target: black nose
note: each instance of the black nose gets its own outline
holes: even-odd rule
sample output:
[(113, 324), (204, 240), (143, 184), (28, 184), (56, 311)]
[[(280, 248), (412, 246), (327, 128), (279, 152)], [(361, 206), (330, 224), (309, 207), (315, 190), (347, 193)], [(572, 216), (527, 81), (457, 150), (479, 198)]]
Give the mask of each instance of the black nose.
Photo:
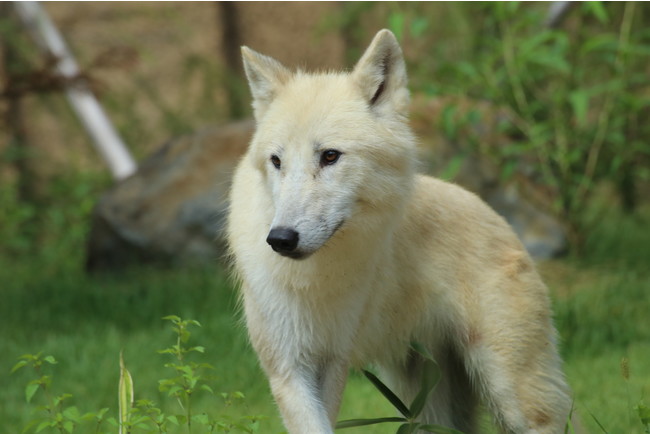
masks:
[(272, 248), (276, 252), (283, 254), (292, 253), (296, 248), (299, 241), (299, 233), (292, 229), (280, 227), (281, 228), (275, 228), (270, 231), (266, 241)]

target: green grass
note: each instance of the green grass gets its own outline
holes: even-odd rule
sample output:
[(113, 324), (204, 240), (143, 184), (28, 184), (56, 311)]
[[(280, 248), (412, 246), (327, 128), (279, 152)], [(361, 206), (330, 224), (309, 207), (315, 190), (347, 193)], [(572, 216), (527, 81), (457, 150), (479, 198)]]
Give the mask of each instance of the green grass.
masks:
[[(180, 412), (175, 402), (158, 391), (158, 380), (172, 375), (163, 365), (171, 359), (156, 352), (173, 344), (174, 335), (162, 317), (171, 314), (201, 321), (202, 327), (193, 331), (192, 341), (207, 348), (200, 360), (215, 366), (215, 392), (241, 391), (247, 396), (246, 407), (225, 408), (219, 397), (207, 394), (196, 396), (195, 409), (216, 414), (266, 414), (260, 433), (279, 433), (283, 429), (265, 379), (246, 340), (246, 333), (237, 313), (235, 293), (220, 268), (170, 269), (136, 268), (115, 274), (87, 275), (82, 271), (84, 238), (90, 207), (70, 208), (75, 199), (74, 192), (71, 198), (39, 210), (39, 229), (31, 233), (28, 244), (18, 239), (23, 223), (17, 216), (11, 233), (0, 231), (7, 241), (0, 251), (0, 428), (0, 433), (16, 433), (33, 417), (23, 391), (31, 377), (25, 369), (10, 376), (9, 372), (21, 354), (42, 352), (54, 356), (60, 362), (53, 367), (52, 393), (72, 393), (72, 403), (83, 412), (109, 407), (112, 415), (116, 416), (120, 350), (133, 377), (137, 399), (150, 398), (171, 414)], [(647, 210), (630, 217), (609, 213), (588, 239), (585, 258), (568, 258), (542, 264), (541, 270), (552, 291), (568, 379), (575, 393), (576, 406), (589, 432), (602, 432), (593, 417), (611, 433), (643, 433), (643, 428), (632, 408), (642, 399), (650, 402), (650, 237)], [(395, 412), (361, 375), (352, 374), (345, 392), (340, 419), (394, 416)], [(395, 425), (351, 429), (341, 432), (386, 434), (394, 431)], [(620, 366), (624, 357), (629, 362), (629, 378), (624, 378)], [(12, 209), (3, 206), (5, 222)], [(78, 195), (89, 195), (93, 189), (82, 189)]]
[[(164, 315), (175, 314), (199, 320), (203, 326), (193, 331), (192, 342), (206, 347), (206, 353), (196, 360), (212, 364), (215, 368), (216, 381), (215, 392), (243, 391), (247, 396), (248, 408), (233, 409), (234, 413), (265, 414), (272, 418), (264, 423), (273, 433), (280, 428), (265, 380), (247, 343), (244, 330), (237, 320), (234, 293), (226, 283), (221, 272), (215, 269), (175, 270), (148, 270), (131, 270), (120, 276), (86, 276), (80, 272), (39, 276), (35, 273), (21, 282), (2, 274), (4, 302), (1, 307), (0, 368), (4, 373), (0, 376), (1, 432), (13, 433), (30, 418), (23, 391), (32, 374), (24, 369), (12, 375), (8, 372), (21, 354), (42, 351), (55, 357), (60, 362), (49, 370), (53, 372), (53, 393), (73, 393), (75, 404), (83, 411), (95, 411), (104, 407), (117, 408), (118, 354), (123, 350), (126, 363), (134, 379), (137, 399), (151, 399), (173, 414), (180, 412), (175, 402), (157, 391), (158, 380), (172, 375), (171, 370), (162, 366), (172, 361), (169, 355), (161, 355), (156, 352), (174, 343), (174, 336), (167, 322), (160, 320)], [(214, 413), (224, 411), (221, 399), (207, 394), (197, 397), (197, 409)]]

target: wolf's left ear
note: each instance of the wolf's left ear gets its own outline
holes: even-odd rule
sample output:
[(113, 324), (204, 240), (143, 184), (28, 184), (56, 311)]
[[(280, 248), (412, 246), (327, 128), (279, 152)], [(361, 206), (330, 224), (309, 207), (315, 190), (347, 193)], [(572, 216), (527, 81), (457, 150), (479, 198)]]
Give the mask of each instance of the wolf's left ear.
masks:
[(406, 114), (408, 106), (409, 96), (407, 85), (407, 74), (402, 52), (395, 36), (391, 31), (385, 29), (378, 32), (352, 72), (352, 77), (360, 88), (363, 95), (371, 108), (382, 112), (387, 109), (395, 111), (401, 114)]
[(276, 60), (272, 58), (258, 53), (245, 46), (241, 48), (244, 68), (252, 94), (253, 100), (253, 106), (255, 118), (259, 120), (265, 113), (269, 105), (275, 97), (278, 91), (291, 77), (291, 72)]

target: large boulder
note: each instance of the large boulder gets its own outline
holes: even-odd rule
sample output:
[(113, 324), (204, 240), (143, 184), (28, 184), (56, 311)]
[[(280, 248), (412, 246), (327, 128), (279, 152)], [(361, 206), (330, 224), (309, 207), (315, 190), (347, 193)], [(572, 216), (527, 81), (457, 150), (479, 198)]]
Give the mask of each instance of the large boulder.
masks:
[(224, 252), (223, 238), (221, 234), (227, 210), (227, 195), (231, 176), (237, 161), (243, 153), (255, 127), (253, 121), (244, 121), (219, 127), (210, 128), (168, 142), (142, 163), (134, 175), (115, 185), (100, 199), (94, 211), (91, 231), (88, 239), (87, 268), (91, 270), (119, 267), (142, 262), (165, 263), (189, 262), (212, 263), (220, 260)]
[[(254, 124), (251, 120), (207, 129), (170, 141), (142, 163), (137, 173), (116, 185), (101, 198), (95, 209), (88, 243), (87, 266), (90, 270), (120, 267), (136, 263), (214, 263), (223, 259), (225, 247), (222, 231), (227, 210), (227, 197), (232, 173), (238, 160), (244, 152), (253, 132)], [(562, 252), (565, 247), (564, 233), (560, 224), (520, 194), (514, 184), (501, 182), (496, 168), (483, 158), (469, 152), (460, 144), (440, 135), (439, 119), (442, 103), (429, 101), (414, 103), (413, 126), (421, 141), (425, 170), (436, 175), (442, 174), (480, 195), (509, 221), (533, 256), (539, 258), (548, 258)], [(486, 140), (490, 140), (491, 131), (485, 130)], [(456, 157), (461, 153), (466, 156), (459, 161)], [(453, 174), (449, 170), (450, 164), (454, 166)]]

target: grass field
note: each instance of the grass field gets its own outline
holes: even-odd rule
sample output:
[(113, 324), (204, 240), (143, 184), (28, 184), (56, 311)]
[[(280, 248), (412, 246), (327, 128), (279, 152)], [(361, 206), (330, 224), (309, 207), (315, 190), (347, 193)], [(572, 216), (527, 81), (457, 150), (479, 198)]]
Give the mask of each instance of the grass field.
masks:
[[(109, 407), (109, 415), (117, 416), (118, 357), (121, 350), (135, 383), (136, 399), (147, 398), (156, 402), (169, 414), (179, 413), (177, 403), (158, 391), (158, 380), (172, 375), (164, 366), (171, 358), (156, 351), (173, 344), (174, 335), (162, 317), (171, 314), (198, 320), (203, 326), (194, 330), (192, 343), (206, 347), (205, 353), (196, 359), (213, 364), (217, 378), (213, 385), (215, 392), (242, 391), (247, 397), (245, 404), (226, 408), (220, 397), (205, 393), (195, 396), (195, 411), (230, 415), (265, 414), (259, 433), (279, 433), (282, 428), (264, 378), (246, 341), (245, 332), (236, 312), (236, 295), (220, 269), (132, 269), (118, 274), (88, 275), (82, 271), (84, 222), (65, 215), (57, 217), (65, 224), (45, 223), (61, 229), (58, 233), (50, 229), (38, 249), (2, 249), (0, 258), (0, 433), (17, 433), (34, 416), (32, 412), (42, 397), (36, 394), (34, 406), (25, 402), (25, 387), (34, 375), (24, 369), (10, 375), (11, 368), (22, 354), (41, 352), (52, 355), (60, 362), (52, 367), (52, 394), (70, 393), (74, 396), (68, 401), (84, 412)], [(585, 258), (555, 260), (539, 266), (552, 291), (568, 379), (575, 393), (575, 405), (588, 432), (641, 433), (644, 429), (633, 407), (643, 399), (650, 405), (650, 247), (649, 212), (629, 217), (609, 215), (589, 238)], [(394, 411), (360, 375), (353, 375), (345, 392), (341, 418), (394, 416)], [(364, 428), (349, 429), (350, 433), (393, 433), (395, 427), (385, 426), (376, 429)], [(622, 359), (627, 360), (629, 375), (621, 370)], [(104, 425), (105, 431), (118, 432), (112, 426)]]

